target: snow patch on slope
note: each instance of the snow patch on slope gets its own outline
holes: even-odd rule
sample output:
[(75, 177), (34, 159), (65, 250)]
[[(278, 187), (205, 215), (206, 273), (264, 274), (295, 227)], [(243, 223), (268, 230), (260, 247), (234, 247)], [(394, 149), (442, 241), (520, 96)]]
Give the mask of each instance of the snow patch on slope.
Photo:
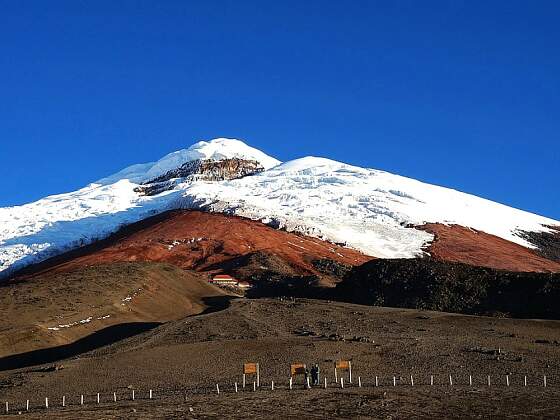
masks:
[[(534, 247), (515, 233), (519, 230), (530, 231), (550, 231), (543, 225), (560, 225), (559, 222), (456, 191), (377, 170), (361, 168), (323, 158), (307, 157), (283, 163), (237, 140), (219, 139), (208, 142), (200, 142), (187, 149), (168, 155), (156, 163), (136, 165), (75, 192), (53, 196), (19, 207), (0, 208), (0, 275), (107, 236), (125, 225), (169, 209), (180, 208), (200, 209), (239, 215), (289, 230), (348, 245), (372, 256), (390, 258), (407, 258), (421, 255), (423, 248), (434, 238), (431, 234), (407, 226), (432, 222), (461, 225), (486, 232), (528, 247)], [(216, 182), (198, 180), (177, 184), (174, 189), (154, 196), (142, 196), (134, 192), (138, 184), (175, 168), (192, 159), (220, 159), (233, 157), (256, 160), (269, 170), (255, 175), (233, 180)]]

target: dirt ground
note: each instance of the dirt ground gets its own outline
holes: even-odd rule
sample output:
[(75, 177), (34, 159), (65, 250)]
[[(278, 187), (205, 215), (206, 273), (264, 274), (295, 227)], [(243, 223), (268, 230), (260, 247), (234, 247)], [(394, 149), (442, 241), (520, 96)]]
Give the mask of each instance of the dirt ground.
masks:
[(371, 418), (394, 419), (417, 418), (431, 419), (436, 418), (550, 418), (557, 418), (560, 406), (558, 391), (550, 388), (527, 392), (523, 390), (499, 388), (492, 389), (457, 387), (376, 387), (314, 389), (308, 390), (266, 389), (236, 393), (232, 390), (218, 394), (187, 394), (187, 399), (179, 393), (161, 396), (154, 393), (153, 399), (129, 400), (96, 403), (95, 396), (90, 396), (90, 401), (81, 407), (76, 399), (63, 408), (60, 403), (47, 409), (33, 407), (29, 413), (23, 411), (23, 406), (15, 407), (11, 417), (71, 419), (77, 418), (90, 419), (140, 419), (163, 418), (169, 419), (182, 418), (230, 418), (234, 419), (257, 418), (341, 418)]
[[(170, 322), (138, 335), (58, 363), (58, 371), (50, 364), (0, 372), (0, 402), (8, 401), (13, 410), (22, 410), (26, 398), (37, 408), (47, 396), (52, 403), (48, 414), (54, 418), (244, 418), (255, 417), (278, 418), (309, 417), (366, 418), (484, 418), (491, 417), (558, 418), (560, 414), (560, 321), (502, 319), (412, 310), (362, 306), (328, 301), (264, 299), (255, 300), (237, 299), (227, 309)], [(322, 376), (328, 379), (329, 389), (302, 390), (302, 378), (297, 378), (295, 389), (287, 390), (291, 362), (319, 363)], [(244, 393), (233, 393), (234, 382), (241, 383), (242, 363), (250, 361), (259, 362), (261, 372), (261, 389), (252, 393), (252, 378)], [(333, 362), (340, 359), (352, 360), (354, 385), (343, 389), (335, 388)], [(32, 408), (29, 417), (47, 415), (44, 409)], [(77, 406), (80, 393), (86, 395), (86, 406)], [(155, 400), (147, 400), (148, 389), (154, 389)], [(62, 396), (66, 396), (69, 407), (60, 408)], [(139, 401), (129, 401), (133, 388)], [(214, 390), (217, 382), (223, 391), (218, 396)], [(102, 401), (98, 406), (95, 401), (98, 391)], [(112, 402), (113, 392), (117, 393), (118, 403)], [(364, 388), (355, 386), (359, 376)], [(271, 381), (275, 382), (277, 389), (270, 391)], [(486, 386), (488, 374), (491, 378), (491, 387)], [(542, 386), (546, 374), (547, 388)], [(474, 385), (469, 387), (469, 374)], [(380, 386), (375, 388), (375, 375)], [(429, 385), (433, 374), (434, 386)], [(448, 385), (451, 374), (453, 386)]]
[(29, 280), (0, 285), (0, 359), (5, 356), (67, 344), (99, 332), (108, 327), (130, 323), (154, 323), (180, 319), (186, 316), (201, 313), (209, 307), (203, 301), (212, 297), (226, 295), (225, 291), (207, 283), (205, 276), (194, 272), (185, 271), (169, 264), (134, 262), (122, 262), (113, 264), (89, 266), (67, 273), (56, 273), (48, 275), (41, 275)]

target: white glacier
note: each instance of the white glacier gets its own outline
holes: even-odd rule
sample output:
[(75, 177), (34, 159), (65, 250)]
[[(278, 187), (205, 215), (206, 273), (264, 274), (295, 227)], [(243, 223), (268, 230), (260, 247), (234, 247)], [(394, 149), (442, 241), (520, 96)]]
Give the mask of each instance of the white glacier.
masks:
[[(307, 157), (283, 163), (238, 140), (216, 139), (208, 142), (199, 142), (187, 149), (172, 153), (154, 163), (135, 165), (74, 192), (52, 196), (23, 206), (0, 208), (0, 275), (107, 236), (125, 225), (166, 210), (176, 208), (191, 208), (235, 214), (325, 239), (346, 244), (372, 256), (390, 258), (408, 258), (422, 254), (422, 248), (433, 239), (431, 234), (407, 226), (435, 222), (461, 225), (483, 231), (528, 247), (533, 246), (515, 233), (519, 230), (530, 231), (547, 231), (546, 225), (560, 225), (557, 221), (505, 206), (482, 198), (377, 170), (361, 168), (323, 158)], [(138, 184), (152, 179), (195, 159), (221, 159), (234, 157), (259, 161), (266, 170), (258, 174), (234, 180), (217, 182), (199, 181), (180, 183), (173, 189), (154, 196), (143, 196), (134, 191)]]

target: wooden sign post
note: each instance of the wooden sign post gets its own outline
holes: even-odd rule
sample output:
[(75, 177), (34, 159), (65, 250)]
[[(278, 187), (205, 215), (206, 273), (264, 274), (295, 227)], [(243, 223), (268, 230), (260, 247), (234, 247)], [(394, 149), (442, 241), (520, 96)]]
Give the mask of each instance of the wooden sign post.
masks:
[(351, 361), (345, 360), (340, 360), (335, 362), (335, 369), (334, 367), (335, 375), (335, 383), (338, 379), (338, 370), (343, 371), (348, 371), (349, 373), (349, 383), (352, 383), (352, 368)]
[[(290, 366), (290, 384), (292, 384), (293, 377), (298, 375), (302, 375), (305, 376), (306, 370), (306, 365), (303, 363), (292, 363)], [(307, 384), (304, 378), (304, 384), (307, 388)]]
[(260, 388), (260, 372), (259, 363), (250, 362), (248, 363), (244, 363), (243, 368), (243, 388), (245, 387), (246, 379), (246, 375), (255, 374), (256, 376), (256, 386)]

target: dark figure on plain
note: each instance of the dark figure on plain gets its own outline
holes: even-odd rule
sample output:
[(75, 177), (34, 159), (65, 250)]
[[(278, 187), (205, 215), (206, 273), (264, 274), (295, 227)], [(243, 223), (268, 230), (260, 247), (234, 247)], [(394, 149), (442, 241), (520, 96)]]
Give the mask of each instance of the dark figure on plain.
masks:
[(318, 364), (314, 364), (311, 370), (311, 375), (312, 385), (316, 386), (319, 385), (320, 377), (320, 369)]

